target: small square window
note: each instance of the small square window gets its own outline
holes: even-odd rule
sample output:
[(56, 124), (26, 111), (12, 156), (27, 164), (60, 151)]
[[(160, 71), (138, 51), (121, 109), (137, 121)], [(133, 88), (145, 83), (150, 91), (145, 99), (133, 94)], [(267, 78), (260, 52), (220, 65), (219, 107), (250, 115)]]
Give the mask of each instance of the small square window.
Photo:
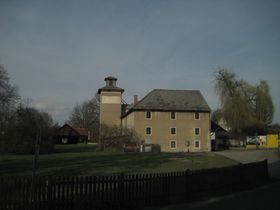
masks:
[(200, 113), (199, 112), (195, 112), (194, 114), (194, 118), (198, 120), (199, 118), (200, 120)]
[(195, 141), (195, 148), (200, 148), (200, 141)]
[(176, 149), (176, 142), (177, 141), (173, 140), (171, 141), (170, 142), (170, 148), (172, 149)]
[(151, 119), (152, 117), (152, 115), (150, 111), (147, 111), (146, 114), (146, 119)]
[(200, 135), (200, 128), (195, 128), (195, 135)]
[(176, 112), (171, 112), (170, 115), (170, 119), (176, 119)]
[(176, 127), (175, 129), (174, 127), (170, 129), (170, 134), (172, 135), (176, 135)]
[(146, 135), (151, 135), (152, 133), (152, 128), (151, 127), (147, 127), (146, 130)]

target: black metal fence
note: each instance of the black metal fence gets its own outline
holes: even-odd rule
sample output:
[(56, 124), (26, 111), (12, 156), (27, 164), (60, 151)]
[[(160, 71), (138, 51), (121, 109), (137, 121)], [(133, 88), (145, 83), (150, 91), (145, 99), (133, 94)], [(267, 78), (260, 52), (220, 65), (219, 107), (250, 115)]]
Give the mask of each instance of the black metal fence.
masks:
[(28, 177), (18, 177), (4, 178), (0, 179), (0, 209), (10, 210), (25, 209), (31, 210), (34, 209), (46, 210), (61, 209), (125, 209), (134, 209), (152, 205), (159, 205), (177, 202), (185, 202), (215, 193), (233, 191), (256, 185), (268, 181), (267, 161), (244, 164), (223, 168), (207, 169), (203, 170), (165, 173), (125, 175), (124, 174), (108, 176), (60, 176), (36, 177), (32, 186), (32, 179)]

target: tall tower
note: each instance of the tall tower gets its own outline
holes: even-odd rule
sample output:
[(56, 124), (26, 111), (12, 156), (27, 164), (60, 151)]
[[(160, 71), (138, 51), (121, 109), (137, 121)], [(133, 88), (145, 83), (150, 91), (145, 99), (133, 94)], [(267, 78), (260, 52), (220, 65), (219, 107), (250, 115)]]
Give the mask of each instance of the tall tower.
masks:
[(100, 95), (100, 125), (106, 125), (110, 127), (115, 126), (120, 127), (121, 125), (121, 106), (122, 94), (124, 91), (123, 89), (116, 86), (116, 84), (117, 78), (110, 76), (104, 79), (105, 83), (106, 81), (106, 86), (103, 87), (98, 90), (98, 94)]

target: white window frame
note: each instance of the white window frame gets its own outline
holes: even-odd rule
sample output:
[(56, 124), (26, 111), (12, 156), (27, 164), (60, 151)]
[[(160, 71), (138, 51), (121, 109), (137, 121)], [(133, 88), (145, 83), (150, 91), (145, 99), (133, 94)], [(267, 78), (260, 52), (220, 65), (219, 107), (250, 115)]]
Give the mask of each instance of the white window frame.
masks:
[[(194, 120), (200, 120), (200, 112), (194, 112)], [(196, 113), (198, 113), (198, 118), (196, 118)]]
[[(176, 136), (177, 134), (177, 128), (176, 127), (170, 127), (170, 135), (172, 136)], [(172, 129), (174, 128), (175, 130), (175, 134), (172, 134)]]
[[(145, 119), (148, 120), (152, 120), (152, 112), (150, 111), (146, 111), (145, 114)], [(150, 118), (147, 117), (147, 113), (149, 112), (150, 114)]]
[[(175, 140), (170, 140), (170, 149), (177, 149), (177, 141)], [(175, 142), (175, 147), (172, 147), (172, 142)]]
[[(145, 135), (150, 136), (152, 135), (152, 127), (146, 127), (145, 130)], [(147, 134), (147, 129), (150, 128), (150, 134)]]
[[(201, 144), (200, 140), (194, 140), (194, 149), (200, 149), (201, 148)], [(199, 146), (200, 147), (196, 147), (196, 142), (198, 142)]]
[[(176, 120), (177, 118), (177, 112), (173, 111), (171, 112), (170, 113), (170, 120)], [(176, 114), (175, 115), (175, 118), (172, 118), (172, 113)]]
[[(201, 135), (201, 131), (200, 127), (195, 127), (194, 130), (194, 135), (196, 136), (200, 136)], [(199, 129), (199, 134), (196, 134), (196, 129)]]

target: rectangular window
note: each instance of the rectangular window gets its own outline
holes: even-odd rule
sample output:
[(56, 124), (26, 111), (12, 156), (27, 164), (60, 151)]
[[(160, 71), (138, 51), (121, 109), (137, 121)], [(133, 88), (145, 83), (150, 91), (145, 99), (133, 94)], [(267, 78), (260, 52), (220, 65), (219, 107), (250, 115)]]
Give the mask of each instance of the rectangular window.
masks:
[(200, 128), (195, 128), (195, 135), (198, 135), (196, 136), (200, 135)]
[(172, 149), (176, 149), (176, 141), (175, 140), (171, 140), (170, 143), (170, 148)]
[(200, 148), (200, 141), (196, 140), (195, 143), (195, 148), (198, 149)]
[(146, 127), (146, 135), (152, 135), (152, 128), (150, 127)]
[(171, 119), (175, 120), (176, 118), (176, 112), (172, 111), (170, 114), (170, 119)]
[(194, 115), (194, 119), (199, 120), (200, 118), (200, 113), (199, 112), (195, 112)]
[(174, 128), (170, 128), (170, 134), (172, 135), (176, 135), (176, 128), (172, 127)]
[(149, 111), (147, 111), (146, 114), (146, 119), (152, 119), (152, 113)]

